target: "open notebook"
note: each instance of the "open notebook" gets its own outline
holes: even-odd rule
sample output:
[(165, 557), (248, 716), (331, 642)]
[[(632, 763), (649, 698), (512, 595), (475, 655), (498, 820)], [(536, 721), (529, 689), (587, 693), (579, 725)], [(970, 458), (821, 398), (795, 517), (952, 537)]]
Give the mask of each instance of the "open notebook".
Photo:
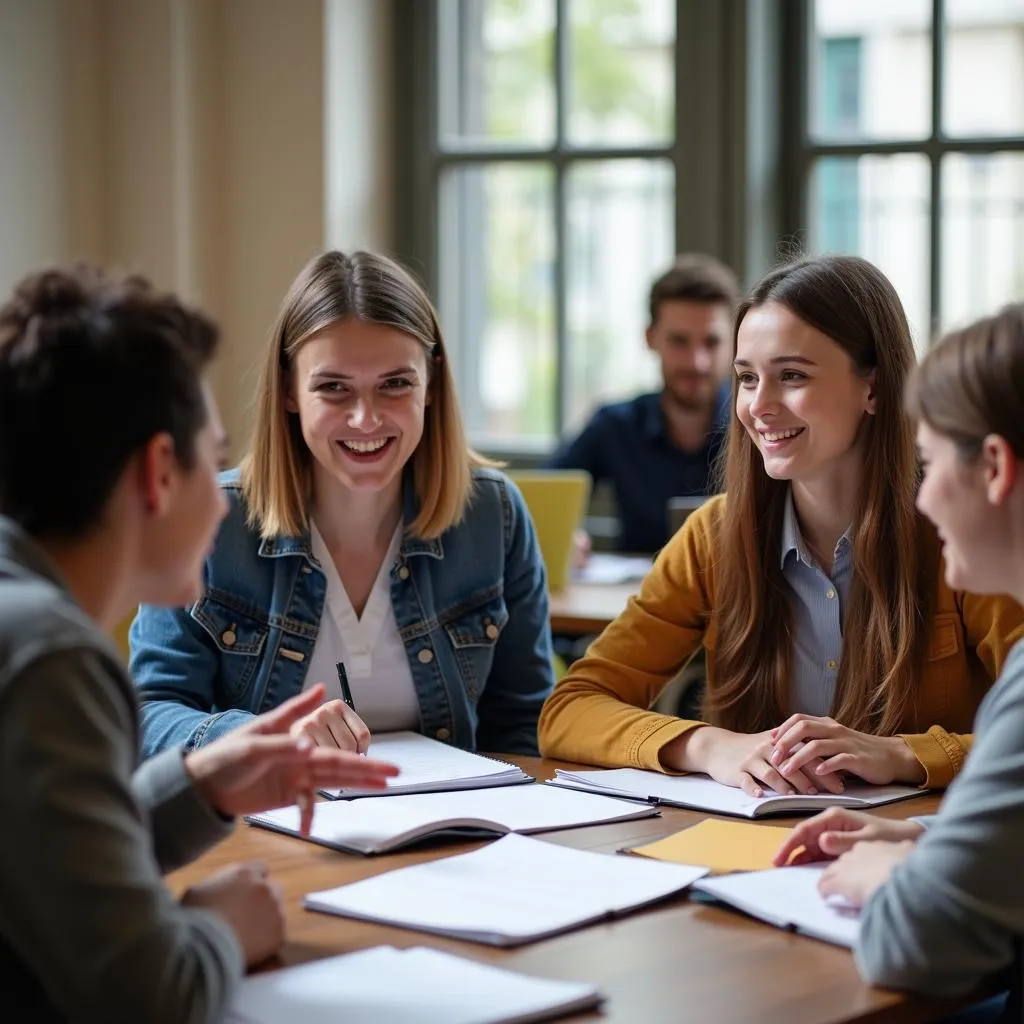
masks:
[(532, 778), (515, 765), (454, 747), (414, 732), (401, 731), (373, 736), (367, 756), (393, 763), (401, 769), (398, 777), (389, 779), (387, 790), (334, 789), (321, 791), (333, 799), (415, 792), (429, 792), (490, 787), (532, 782)]
[(846, 947), (854, 946), (859, 929), (859, 912), (845, 903), (828, 901), (819, 894), (817, 884), (825, 865), (807, 865), (701, 879), (693, 885), (693, 889), (710, 895), (750, 915), (781, 928), (790, 929), (814, 938)]
[(308, 894), (304, 899), (305, 908), (498, 946), (516, 946), (624, 914), (679, 892), (706, 873), (706, 869), (589, 852), (512, 834), (472, 852), (400, 868), (330, 890)]
[(379, 946), (349, 954), (331, 957), (246, 978), (240, 984), (225, 1024), (336, 1024), (343, 1021), (347, 1024), (525, 1024), (591, 1009), (602, 1000), (594, 985), (536, 978), (424, 947), (400, 948)]
[(808, 795), (770, 795), (759, 798), (749, 796), (740, 789), (721, 784), (705, 775), (670, 776), (640, 769), (625, 768), (587, 771), (556, 770), (556, 778), (550, 784), (603, 794), (750, 818), (756, 818), (773, 814), (798, 814), (838, 806), (863, 809), (920, 796), (922, 790), (905, 786), (876, 786), (847, 782), (845, 793), (838, 795), (823, 793)]
[[(451, 830), (470, 830), (501, 834), (510, 832), (531, 833), (635, 819), (659, 813), (655, 807), (593, 794), (537, 785), (495, 789), (397, 795), (387, 800), (361, 800), (318, 803), (309, 840), (333, 848), (365, 854), (385, 853), (430, 835)], [(252, 824), (299, 836), (299, 808), (290, 806), (247, 817)]]

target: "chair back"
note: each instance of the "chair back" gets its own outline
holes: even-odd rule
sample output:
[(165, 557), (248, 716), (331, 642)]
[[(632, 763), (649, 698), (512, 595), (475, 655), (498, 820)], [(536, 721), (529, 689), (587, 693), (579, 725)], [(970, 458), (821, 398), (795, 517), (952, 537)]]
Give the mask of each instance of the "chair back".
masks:
[(691, 513), (707, 501), (710, 496), (706, 495), (691, 495), (689, 496), (678, 496), (669, 499), (667, 512), (670, 537), (675, 535), (682, 526)]

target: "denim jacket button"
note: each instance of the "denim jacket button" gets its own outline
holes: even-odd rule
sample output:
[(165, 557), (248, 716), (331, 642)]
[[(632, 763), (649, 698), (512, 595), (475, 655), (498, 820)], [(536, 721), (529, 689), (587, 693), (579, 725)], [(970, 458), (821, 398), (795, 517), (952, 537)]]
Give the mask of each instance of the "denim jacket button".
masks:
[(230, 628), (223, 632), (221, 639), (224, 644), (229, 647), (234, 645), (237, 639), (237, 634)]
[(441, 727), (436, 731), (435, 735), (438, 740), (443, 741), (447, 741), (450, 737), (450, 733), (449, 729), (445, 727)]
[(404, 580), (408, 579), (410, 575), (410, 569), (404, 565), (398, 570), (398, 574), (401, 579)]
[(419, 661), (423, 664), (429, 664), (434, 658), (433, 652), (429, 649), (422, 649), (417, 656)]
[(491, 624), (486, 627), (485, 632), (486, 636), (490, 639), (496, 639), (500, 632), (498, 626)]

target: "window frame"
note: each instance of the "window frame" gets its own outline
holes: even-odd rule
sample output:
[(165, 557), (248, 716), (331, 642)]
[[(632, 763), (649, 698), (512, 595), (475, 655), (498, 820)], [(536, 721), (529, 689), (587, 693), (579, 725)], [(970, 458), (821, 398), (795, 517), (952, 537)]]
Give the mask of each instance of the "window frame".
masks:
[[(567, 138), (569, 0), (555, 0), (555, 135), (552, 146), (441, 144), (439, 42), (441, 7), (439, 0), (395, 0), (396, 113), (394, 146), (396, 157), (395, 237), (397, 254), (419, 275), (436, 302), (445, 286), (453, 287), (444, 274), (458, 271), (442, 264), (443, 226), (438, 223), (444, 174), (449, 168), (498, 161), (540, 162), (554, 170), (554, 299), (555, 331), (554, 444), (565, 435), (568, 377), (567, 174), (576, 163), (628, 159), (669, 161), (675, 174), (674, 231), (675, 252), (695, 249), (712, 253), (743, 272), (747, 262), (746, 209), (748, 178), (735, 169), (734, 160), (745, 160), (748, 147), (742, 128), (738, 139), (729, 125), (747, 118), (747, 8), (761, 0), (675, 0), (674, 95), (673, 136), (665, 145), (608, 146), (572, 145)], [(511, 445), (488, 442), (486, 452), (523, 464), (540, 461), (551, 447), (524, 438)], [(461, 385), (469, 376), (457, 366), (456, 379)], [(690, 205), (685, 198), (696, 194), (702, 201)], [(460, 386), (464, 406), (473, 401)], [(699, 146), (687, 147), (688, 139), (699, 139)], [(699, 97), (699, 102), (683, 102), (689, 96)], [(770, 203), (766, 216), (779, 208)]]
[(927, 136), (917, 139), (826, 141), (813, 138), (810, 128), (810, 106), (813, 0), (783, 4), (785, 51), (784, 107), (783, 136), (786, 169), (782, 216), (787, 232), (793, 236), (803, 236), (810, 221), (811, 181), (815, 162), (822, 157), (917, 154), (927, 158), (929, 171), (928, 262), (928, 308), (930, 327), (926, 345), (936, 336), (942, 324), (942, 164), (947, 154), (994, 155), (1005, 153), (1024, 153), (1024, 135), (988, 136), (948, 135), (942, 130), (947, 0), (931, 0), (931, 67), (930, 128)]

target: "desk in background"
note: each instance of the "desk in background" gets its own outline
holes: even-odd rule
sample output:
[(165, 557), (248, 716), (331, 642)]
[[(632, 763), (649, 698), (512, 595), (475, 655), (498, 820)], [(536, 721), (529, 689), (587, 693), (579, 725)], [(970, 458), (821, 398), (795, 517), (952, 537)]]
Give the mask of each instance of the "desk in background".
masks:
[(630, 597), (639, 591), (640, 582), (614, 584), (595, 584), (571, 582), (561, 589), (549, 594), (551, 627), (553, 633), (568, 636), (585, 636), (599, 633), (624, 610)]
[[(302, 910), (301, 899), (305, 893), (337, 886), (402, 866), (467, 851), (480, 843), (444, 842), (375, 858), (348, 855), (240, 823), (231, 837), (194, 864), (170, 876), (169, 883), (176, 892), (226, 864), (245, 859), (261, 859), (284, 888), (288, 938), (279, 967), (386, 943), (401, 947), (424, 945), (538, 976), (597, 982), (607, 999), (602, 1011), (572, 1018), (616, 1024), (698, 1021), (735, 1024), (843, 1024), (872, 1021), (900, 1024), (938, 1020), (958, 1004), (905, 996), (869, 987), (861, 981), (849, 951), (756, 922), (733, 911), (677, 898), (613, 922), (597, 925), (515, 949), (507, 950)], [(546, 833), (538, 839), (607, 853), (661, 837), (704, 818), (706, 814), (665, 807), (660, 818)], [(884, 816), (903, 817), (935, 811), (939, 797), (929, 796), (877, 809)], [(549, 778), (563, 762), (530, 758), (508, 758), (539, 778)], [(338, 1006), (339, 1021), (345, 1017), (345, 1006)]]

